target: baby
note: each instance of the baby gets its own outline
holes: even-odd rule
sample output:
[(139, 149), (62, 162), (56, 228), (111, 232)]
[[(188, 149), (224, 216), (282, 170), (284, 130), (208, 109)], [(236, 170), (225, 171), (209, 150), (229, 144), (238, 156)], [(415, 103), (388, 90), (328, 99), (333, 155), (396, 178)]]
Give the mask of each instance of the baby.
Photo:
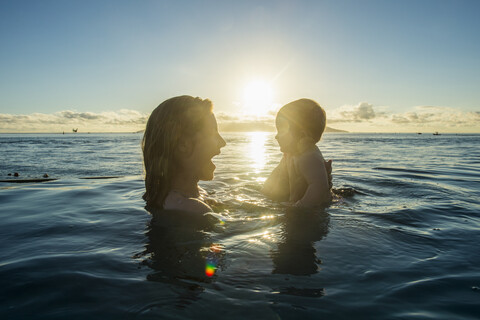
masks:
[(326, 162), (316, 144), (320, 140), (326, 125), (326, 114), (319, 104), (309, 99), (300, 99), (287, 104), (280, 109), (276, 118), (277, 133), (276, 138), (283, 156), (279, 164), (273, 171), (265, 183), (262, 192), (268, 197), (277, 201), (288, 201), (300, 207), (310, 207), (324, 204), (331, 201), (331, 160)]

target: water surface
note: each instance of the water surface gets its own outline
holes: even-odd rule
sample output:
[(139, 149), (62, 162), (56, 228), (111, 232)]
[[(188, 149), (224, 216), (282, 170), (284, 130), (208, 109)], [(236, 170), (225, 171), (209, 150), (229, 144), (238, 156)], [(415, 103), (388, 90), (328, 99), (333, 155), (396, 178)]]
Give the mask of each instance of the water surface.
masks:
[[(180, 217), (164, 212), (164, 218), (154, 221), (144, 207), (140, 134), (0, 135), (0, 179), (36, 179), (46, 173), (57, 180), (43, 183), (0, 183), (0, 318), (5, 319), (80, 319), (235, 318), (253, 317), (266, 319), (313, 318), (342, 319), (477, 319), (480, 312), (480, 257), (477, 253), (480, 240), (480, 135), (346, 134), (326, 134), (319, 145), (325, 157), (333, 160), (333, 183), (335, 188), (349, 187), (357, 191), (353, 196), (339, 198), (326, 210), (293, 211), (286, 206), (264, 199), (257, 190), (281, 157), (273, 134), (224, 133), (227, 145), (216, 159), (216, 179), (201, 184), (220, 205), (216, 207), (217, 215), (205, 221), (186, 215)], [(120, 176), (112, 179), (81, 179), (99, 176)], [(209, 265), (214, 271), (213, 277), (204, 273)], [(19, 172), (19, 178), (7, 174)]]

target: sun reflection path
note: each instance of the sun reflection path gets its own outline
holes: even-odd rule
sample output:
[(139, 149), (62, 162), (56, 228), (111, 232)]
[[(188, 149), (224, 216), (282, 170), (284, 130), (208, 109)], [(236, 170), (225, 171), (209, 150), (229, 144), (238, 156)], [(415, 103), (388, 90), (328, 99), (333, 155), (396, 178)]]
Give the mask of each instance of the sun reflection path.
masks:
[(259, 172), (265, 167), (266, 161), (265, 144), (268, 136), (268, 132), (251, 132), (248, 133), (250, 140), (248, 147), (248, 157), (252, 160), (251, 165), (255, 173)]

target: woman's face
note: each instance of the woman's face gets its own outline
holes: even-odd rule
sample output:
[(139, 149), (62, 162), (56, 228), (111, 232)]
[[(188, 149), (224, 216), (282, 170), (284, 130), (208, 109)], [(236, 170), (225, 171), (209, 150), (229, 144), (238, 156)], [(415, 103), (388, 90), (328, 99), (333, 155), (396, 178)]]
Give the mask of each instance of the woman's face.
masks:
[(193, 142), (192, 151), (189, 157), (189, 162), (196, 179), (201, 180), (212, 180), (214, 176), (215, 165), (213, 164), (212, 159), (214, 156), (220, 154), (220, 149), (226, 145), (226, 143), (219, 133), (215, 117), (212, 113), (205, 118), (203, 128), (196, 134)]

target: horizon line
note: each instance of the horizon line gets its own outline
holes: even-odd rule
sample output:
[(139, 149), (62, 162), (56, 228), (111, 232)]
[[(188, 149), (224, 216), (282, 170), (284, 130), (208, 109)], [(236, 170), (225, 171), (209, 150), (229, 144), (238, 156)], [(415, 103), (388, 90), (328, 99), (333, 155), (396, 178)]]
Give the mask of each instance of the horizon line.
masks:
[[(323, 134), (349, 134), (353, 133), (360, 134), (419, 134), (433, 134), (437, 133), (440, 135), (463, 134), (480, 134), (480, 132), (443, 132), (433, 131), (423, 132), (413, 131), (405, 132), (393, 131), (389, 132), (373, 131), (346, 131), (327, 131)], [(62, 133), (64, 132), (0, 132), (0, 134), (52, 134), (67, 135), (90, 134), (140, 134), (144, 132), (144, 130), (139, 131), (117, 131), (113, 132), (101, 131), (79, 132), (73, 133), (75, 132)], [(220, 133), (275, 133), (275, 131), (261, 130), (231, 130), (223, 131), (219, 130)]]

